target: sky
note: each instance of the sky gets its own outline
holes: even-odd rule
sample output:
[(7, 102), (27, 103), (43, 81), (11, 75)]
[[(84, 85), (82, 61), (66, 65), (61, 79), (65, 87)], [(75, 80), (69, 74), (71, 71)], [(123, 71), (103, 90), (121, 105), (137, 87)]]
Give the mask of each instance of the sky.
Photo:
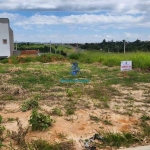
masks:
[(61, 43), (98, 43), (103, 41), (104, 38), (107, 41), (120, 41), (124, 40), (129, 41), (134, 41), (138, 39), (144, 41), (150, 41), (150, 0), (27, 0), (0, 0), (0, 18), (9, 18), (10, 26), (14, 33), (14, 42), (42, 42)]

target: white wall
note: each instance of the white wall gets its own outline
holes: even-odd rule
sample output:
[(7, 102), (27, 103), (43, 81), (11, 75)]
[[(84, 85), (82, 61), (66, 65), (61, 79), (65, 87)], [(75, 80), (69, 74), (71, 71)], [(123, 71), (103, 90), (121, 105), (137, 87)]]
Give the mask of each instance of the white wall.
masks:
[[(9, 29), (9, 24), (7, 23), (0, 23), (0, 56), (10, 56), (11, 55), (10, 50), (10, 44)], [(7, 39), (7, 44), (3, 44), (3, 39)]]
[(10, 55), (13, 55), (14, 47), (14, 42), (13, 31), (10, 27), (9, 29), (9, 33), (10, 47)]

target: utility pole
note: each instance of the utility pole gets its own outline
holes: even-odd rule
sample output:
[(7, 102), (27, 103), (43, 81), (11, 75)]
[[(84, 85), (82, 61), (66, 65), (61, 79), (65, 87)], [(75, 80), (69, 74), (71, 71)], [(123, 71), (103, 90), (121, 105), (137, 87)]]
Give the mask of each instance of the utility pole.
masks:
[(126, 53), (126, 40), (129, 38), (125, 38), (127, 39), (122, 41), (124, 41), (124, 53)]
[(124, 41), (124, 54), (125, 52), (125, 39)]
[(51, 40), (50, 42), (50, 54), (51, 52)]

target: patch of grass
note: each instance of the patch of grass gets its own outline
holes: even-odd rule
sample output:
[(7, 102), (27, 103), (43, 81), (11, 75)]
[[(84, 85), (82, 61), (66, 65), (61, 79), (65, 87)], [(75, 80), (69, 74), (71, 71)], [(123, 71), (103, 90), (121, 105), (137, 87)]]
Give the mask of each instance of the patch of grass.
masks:
[(67, 108), (66, 111), (66, 115), (73, 115), (75, 112), (75, 108)]
[(10, 82), (10, 83), (19, 85), (20, 86), (21, 86), (26, 89), (34, 89), (35, 86), (39, 84), (40, 85), (44, 85), (45, 87), (49, 86), (50, 88), (53, 82), (54, 84), (53, 77), (49, 75), (46, 75), (48, 76), (43, 75), (40, 71), (32, 73), (33, 72), (27, 71), (21, 71), (13, 74), (17, 74), (17, 76), (13, 76), (15, 77), (11, 79)]
[(144, 137), (149, 136), (150, 130), (150, 125), (144, 121), (144, 122), (141, 123), (142, 131), (143, 131), (143, 135)]
[(109, 132), (105, 133), (104, 134), (104, 139), (105, 141), (104, 146), (105, 144), (105, 143), (110, 146), (112, 147), (116, 147), (118, 148), (122, 146), (129, 147), (131, 145), (139, 142), (139, 140), (135, 138), (136, 137), (132, 134), (127, 132), (120, 133), (116, 133)]
[(56, 107), (56, 108), (53, 109), (52, 112), (53, 115), (62, 116), (63, 115), (61, 109)]
[(0, 60), (0, 64), (1, 63), (5, 64), (8, 63), (8, 58), (4, 58), (6, 59)]
[(43, 98), (45, 97), (41, 95), (43, 94), (36, 94), (35, 96), (34, 94), (34, 99), (38, 101), (39, 100), (45, 99)]
[(90, 115), (90, 120), (97, 122), (100, 122), (102, 120), (98, 117), (93, 115)]
[(73, 92), (72, 91), (68, 89), (66, 92), (67, 92), (68, 97), (72, 97), (73, 96)]
[(40, 150), (75, 150), (74, 144), (73, 141), (68, 141), (60, 143), (54, 143), (52, 144), (47, 142), (47, 141), (40, 139), (34, 141), (32, 141), (31, 144), (28, 144), (28, 148), (29, 146), (31, 150), (35, 150), (33, 149)]
[(22, 104), (21, 109), (23, 112), (24, 112), (31, 109), (36, 108), (40, 107), (39, 106), (38, 101), (36, 100), (30, 100), (26, 101)]
[(7, 121), (10, 122), (15, 121), (17, 119), (15, 118), (8, 118)]
[(66, 109), (66, 115), (73, 115), (74, 114), (76, 109), (75, 104), (75, 102), (73, 101), (69, 103), (68, 104), (67, 103), (65, 107)]
[(142, 122), (149, 120), (150, 120), (150, 116), (148, 116), (144, 114), (141, 118)]
[(61, 132), (60, 133), (56, 133), (58, 138), (64, 140), (65, 140), (68, 135)]
[(106, 125), (114, 125), (110, 122), (112, 121), (106, 120), (101, 121)]
[(51, 124), (55, 121), (54, 120), (50, 118), (51, 117), (47, 115), (47, 116), (41, 113), (37, 113), (39, 112), (35, 109), (31, 111), (33, 112), (32, 113), (29, 120), (29, 124), (31, 124), (32, 128), (32, 130), (45, 130), (49, 127), (53, 125)]
[(0, 126), (0, 135), (2, 135), (5, 129), (5, 127), (1, 125)]
[(12, 95), (9, 94), (5, 95), (2, 97), (4, 101), (5, 100), (15, 100), (15, 97)]
[(106, 108), (107, 110), (109, 107), (109, 106), (107, 102), (103, 102), (101, 108), (104, 109)]

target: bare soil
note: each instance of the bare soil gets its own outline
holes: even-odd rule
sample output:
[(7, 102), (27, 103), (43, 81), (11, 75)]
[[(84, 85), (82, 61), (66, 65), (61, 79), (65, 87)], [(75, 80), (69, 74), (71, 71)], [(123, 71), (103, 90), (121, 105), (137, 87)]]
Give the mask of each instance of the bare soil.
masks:
[[(150, 104), (145, 104), (144, 100), (146, 99), (147, 95), (145, 91), (150, 85), (150, 84), (143, 84), (141, 90), (136, 90), (125, 87), (121, 87), (120, 85), (114, 86), (113, 87), (119, 90), (123, 95), (122, 97), (115, 97), (110, 103), (110, 109), (103, 109), (95, 108), (94, 106), (87, 109), (81, 109), (76, 111), (74, 115), (68, 116), (64, 115), (60, 117), (56, 116), (51, 117), (56, 121), (52, 127), (45, 131), (34, 131), (34, 132), (30, 130), (25, 137), (26, 142), (28, 142), (41, 138), (50, 142), (61, 142), (67, 139), (72, 139), (75, 141), (76, 149), (83, 149), (84, 145), (80, 141), (83, 139), (87, 139), (94, 135), (98, 130), (103, 129), (104, 131), (121, 132), (138, 132), (139, 129), (137, 125), (139, 121), (139, 117), (141, 116), (144, 111), (146, 114), (150, 115)], [(5, 104), (0, 112), (0, 114), (3, 118), (3, 124), (7, 130), (12, 131), (18, 131), (17, 121), (8, 121), (8, 118), (16, 118), (18, 117), (23, 127), (23, 128), (27, 128), (29, 125), (28, 121), (31, 115), (31, 111), (23, 112), (20, 109), (20, 102), (5, 102)], [(124, 113), (127, 113), (128, 103), (125, 97), (130, 95), (134, 100), (131, 104), (131, 108), (138, 111), (133, 112), (132, 116), (128, 115), (124, 115)], [(108, 125), (101, 122), (97, 122), (90, 120), (90, 115), (96, 116), (102, 120), (109, 120), (113, 125)], [(40, 103), (41, 110), (43, 113), (47, 111), (51, 112), (54, 106), (49, 106), (41, 102)], [(64, 139), (58, 136), (60, 132), (67, 137)], [(6, 143), (9, 141), (5, 141)], [(137, 85), (140, 86), (142, 85)]]

